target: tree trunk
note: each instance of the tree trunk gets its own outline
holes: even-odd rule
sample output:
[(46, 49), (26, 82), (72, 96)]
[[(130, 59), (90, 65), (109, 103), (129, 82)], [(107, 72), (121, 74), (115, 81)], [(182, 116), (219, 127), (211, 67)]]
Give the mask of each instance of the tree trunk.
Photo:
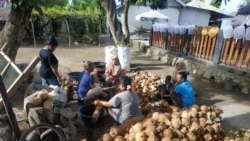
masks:
[(22, 40), (25, 36), (29, 27), (29, 21), (31, 17), (32, 10), (33, 8), (32, 7), (28, 5), (27, 1), (22, 1), (22, 3), (18, 6), (16, 8), (12, 8), (10, 13), (9, 15), (9, 19), (7, 20), (5, 25), (3, 29), (0, 34), (0, 46), (1, 48), (3, 44), (7, 42), (7, 46), (5, 50), (4, 51), (14, 62), (15, 60), (18, 49)]
[(130, 36), (128, 22), (128, 13), (130, 4), (130, 0), (124, 0), (124, 12), (123, 10), (124, 16), (123, 14), (122, 21), (123, 25), (122, 26), (124, 39), (124, 43), (127, 44), (128, 44), (130, 40)]
[(121, 23), (118, 21), (117, 16), (116, 5), (115, 0), (104, 0), (104, 7), (106, 11), (106, 19), (107, 25), (109, 29), (111, 32), (113, 39), (116, 45), (117, 44), (118, 44), (121, 39), (123, 34), (122, 35), (122, 30)]

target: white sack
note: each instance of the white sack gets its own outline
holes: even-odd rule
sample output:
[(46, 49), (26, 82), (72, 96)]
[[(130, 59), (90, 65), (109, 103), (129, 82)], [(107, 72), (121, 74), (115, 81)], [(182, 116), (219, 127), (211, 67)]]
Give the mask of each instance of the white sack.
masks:
[(130, 48), (128, 47), (119, 47), (118, 45), (118, 56), (121, 66), (122, 69), (128, 71), (130, 71), (131, 55), (130, 52)]
[(243, 26), (238, 26), (234, 28), (234, 38), (237, 39), (243, 39), (245, 36), (245, 27)]

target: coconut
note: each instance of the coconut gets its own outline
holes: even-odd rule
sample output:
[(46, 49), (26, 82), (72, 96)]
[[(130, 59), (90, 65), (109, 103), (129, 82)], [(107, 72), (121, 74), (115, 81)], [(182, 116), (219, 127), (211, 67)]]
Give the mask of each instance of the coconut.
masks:
[(165, 135), (165, 137), (160, 140), (163, 141), (171, 141), (173, 140), (169, 137), (166, 137)]
[(178, 137), (179, 138), (184, 138), (185, 137), (184, 133), (179, 130), (174, 130), (174, 132)]
[(115, 141), (125, 141), (125, 139), (121, 136), (116, 136), (114, 140)]
[(191, 132), (189, 132), (188, 134), (187, 132), (187, 136), (189, 140), (190, 141), (196, 141), (197, 138), (196, 135)]
[(156, 120), (152, 119), (153, 118), (150, 118), (146, 119), (147, 120), (143, 123), (143, 127), (155, 126), (156, 124)]
[(160, 114), (159, 112), (154, 112), (152, 115), (152, 119), (156, 120), (157, 121)]
[(208, 107), (206, 105), (202, 105), (201, 107), (200, 105), (200, 110), (203, 112), (207, 113)]
[(161, 112), (158, 116), (157, 121), (160, 123), (164, 123), (165, 121), (166, 119), (167, 121), (168, 117), (166, 114), (162, 113)]
[(195, 110), (197, 113), (200, 109), (199, 105), (195, 104), (193, 106), (192, 104), (191, 110)]
[(167, 128), (169, 127), (164, 123), (160, 123), (156, 128), (157, 132), (162, 132)]
[(220, 130), (220, 128), (218, 124), (214, 124), (211, 126), (215, 132), (216, 133), (218, 133)]
[(147, 136), (150, 136), (151, 133), (156, 134), (157, 132), (156, 127), (154, 126), (149, 126), (147, 127), (146, 127), (145, 131), (144, 131)]
[(169, 129), (165, 129), (163, 132), (163, 136), (166, 137), (172, 138), (173, 134), (172, 129), (168, 128)]
[(180, 118), (181, 117), (181, 113), (179, 112), (173, 112), (171, 116), (173, 118), (171, 119)]
[(182, 120), (182, 125), (186, 127), (189, 127), (191, 123), (190, 119), (188, 118), (182, 118), (181, 122)]
[(39, 97), (35, 97), (32, 101), (32, 103), (36, 106), (38, 106), (42, 104), (42, 99)]
[(147, 139), (147, 141), (159, 141), (159, 139), (155, 134), (151, 133)]
[(183, 112), (182, 110), (181, 117), (184, 118), (189, 118), (190, 116), (189, 111), (185, 110)]
[(181, 120), (178, 118), (174, 119), (172, 119), (172, 127), (175, 129), (179, 129), (181, 126)]
[(137, 133), (135, 132), (139, 132), (143, 130), (143, 124), (140, 122), (137, 123), (130, 128), (134, 131), (133, 132)]
[(182, 126), (180, 130), (183, 134), (187, 134), (188, 130), (188, 128), (183, 126)]
[(146, 136), (145, 132), (142, 131), (135, 134), (135, 140), (138, 141), (146, 141), (147, 139), (147, 134)]
[(103, 135), (102, 140), (105, 141), (112, 141), (113, 140), (111, 136), (107, 133)]
[(206, 125), (206, 123), (207, 119), (205, 118), (200, 118), (199, 121), (199, 125), (204, 128)]
[(41, 98), (41, 100), (46, 100), (48, 96), (48, 91), (44, 89), (45, 90), (40, 90), (38, 93), (37, 97)]
[(47, 109), (53, 109), (54, 104), (53, 101), (49, 100), (47, 100), (43, 103), (43, 107)]
[(191, 127), (189, 129), (190, 132), (194, 132), (198, 131), (198, 130), (200, 127), (197, 122), (192, 122)]
[(113, 138), (114, 138), (119, 135), (120, 132), (118, 127), (111, 127), (109, 133), (109, 135)]

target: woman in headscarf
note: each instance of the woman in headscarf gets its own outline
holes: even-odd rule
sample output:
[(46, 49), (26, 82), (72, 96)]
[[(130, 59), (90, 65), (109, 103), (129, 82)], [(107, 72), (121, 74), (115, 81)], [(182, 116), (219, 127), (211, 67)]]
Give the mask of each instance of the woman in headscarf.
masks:
[(189, 74), (187, 70), (186, 64), (185, 64), (183, 60), (180, 60), (179, 62), (178, 60), (175, 66), (175, 70), (174, 68), (173, 74), (171, 80), (171, 81), (174, 85), (176, 82), (176, 77), (179, 71), (180, 72), (187, 72), (185, 73)]
[(115, 56), (112, 56), (112, 62), (111, 62), (107, 65), (105, 73), (106, 79), (106, 81), (116, 83), (114, 82), (118, 82), (120, 76), (121, 77), (125, 75), (124, 69), (123, 71), (122, 69), (117, 55), (113, 55)]

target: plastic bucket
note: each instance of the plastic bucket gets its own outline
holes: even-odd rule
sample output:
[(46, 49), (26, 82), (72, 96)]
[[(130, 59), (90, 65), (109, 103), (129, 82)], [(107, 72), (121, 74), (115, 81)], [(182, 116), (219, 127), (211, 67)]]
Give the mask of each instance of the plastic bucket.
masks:
[(91, 117), (95, 109), (95, 105), (91, 104), (90, 105), (86, 105), (81, 108), (80, 107), (80, 112), (83, 123), (84, 121), (85, 126), (89, 128), (96, 127), (96, 126), (99, 121), (99, 119), (96, 123), (96, 124), (91, 122)]
[(104, 62), (93, 62), (94, 68), (95, 71), (99, 73), (105, 73), (106, 65), (106, 63)]
[(69, 78), (72, 82), (74, 80), (78, 81), (79, 76), (80, 72), (72, 72), (68, 73)]

